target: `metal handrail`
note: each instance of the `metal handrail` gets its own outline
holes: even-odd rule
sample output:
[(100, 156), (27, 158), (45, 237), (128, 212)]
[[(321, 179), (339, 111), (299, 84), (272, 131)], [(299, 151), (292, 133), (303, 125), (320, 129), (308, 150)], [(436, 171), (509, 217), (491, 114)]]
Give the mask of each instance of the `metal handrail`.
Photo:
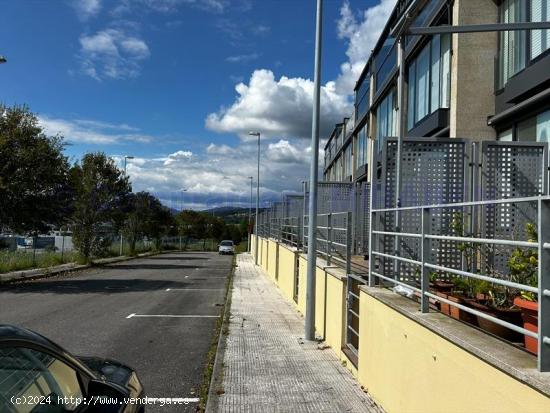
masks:
[[(319, 231), (317, 231), (316, 239), (322, 246), (317, 248), (317, 253), (323, 256), (330, 266), (335, 260), (343, 265), (347, 274), (351, 273), (351, 259), (352, 237), (352, 221), (351, 212), (318, 213), (316, 217), (326, 217), (327, 221), (327, 225), (317, 225), (317, 230), (326, 230), (326, 236)], [(334, 217), (341, 217), (345, 217), (346, 227), (337, 227), (332, 224)], [(345, 235), (346, 243), (336, 241), (335, 237), (335, 233), (341, 234)], [(307, 246), (308, 235), (304, 228), (304, 247)], [(333, 247), (339, 247), (345, 251), (345, 253), (334, 254), (338, 251)], [(308, 215), (304, 215), (304, 219), (303, 226), (307, 228)]]
[[(463, 311), (538, 340), (538, 371), (550, 371), (550, 317), (546, 314), (550, 305), (550, 273), (550, 205), (550, 196), (526, 197), (445, 204), (425, 205), (393, 208), (371, 209), (371, 221), (369, 251), (369, 274), (368, 285), (372, 287), (376, 284), (374, 280), (378, 278), (393, 284), (399, 285), (420, 293), (421, 309), (423, 313), (429, 312), (429, 298), (458, 308)], [(537, 225), (538, 238), (537, 242), (500, 239), (493, 239), (430, 234), (431, 211), (435, 209), (510, 204), (521, 202), (537, 202), (538, 208)], [(539, 329), (537, 333), (464, 305), (452, 301), (429, 292), (429, 270), (434, 270), (485, 281), (507, 287), (538, 294), (539, 307)], [(437, 240), (511, 246), (538, 249), (538, 283), (537, 287), (472, 272), (430, 263), (431, 240)], [(404, 233), (396, 231), (379, 231), (373, 228), (378, 221), (373, 217), (380, 213), (416, 210), (421, 211), (421, 233)], [(373, 240), (377, 235), (383, 235), (399, 237), (413, 237), (421, 240), (421, 261), (415, 260), (400, 256), (400, 250), (395, 251), (394, 255), (375, 250)], [(419, 267), (421, 271), (420, 289), (396, 279), (399, 272), (399, 266), (393, 266), (393, 278), (376, 272), (374, 266), (374, 256), (386, 258), (395, 262), (405, 262)]]

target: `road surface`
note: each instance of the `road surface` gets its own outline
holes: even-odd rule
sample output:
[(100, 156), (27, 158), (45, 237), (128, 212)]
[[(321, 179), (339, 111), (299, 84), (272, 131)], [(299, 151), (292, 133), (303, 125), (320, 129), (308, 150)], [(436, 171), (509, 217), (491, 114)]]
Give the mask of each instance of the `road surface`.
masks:
[[(13, 285), (0, 287), (0, 323), (20, 325), (41, 333), (76, 355), (88, 355), (113, 358), (134, 367), (138, 372), (149, 397), (198, 397), (198, 388), (202, 380), (204, 363), (215, 331), (216, 318), (222, 310), (226, 280), (231, 270), (232, 258), (214, 253), (170, 253), (127, 261), (62, 277), (57, 277)], [(146, 407), (147, 412), (195, 411), (196, 405), (186, 407)]]

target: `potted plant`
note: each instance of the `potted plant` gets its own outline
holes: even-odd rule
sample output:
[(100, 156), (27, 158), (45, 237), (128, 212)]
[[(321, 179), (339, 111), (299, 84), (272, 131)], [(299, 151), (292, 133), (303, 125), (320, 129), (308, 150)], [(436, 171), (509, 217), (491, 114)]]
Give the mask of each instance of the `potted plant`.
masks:
[[(513, 281), (526, 285), (536, 287), (538, 283), (538, 252), (534, 249), (526, 249), (516, 248), (513, 252), (508, 261), (508, 265)], [(538, 331), (538, 305), (536, 293), (531, 292), (521, 291), (519, 295), (514, 298), (514, 305), (520, 309), (523, 322), (523, 327), (528, 330), (537, 333)], [(538, 344), (536, 339), (530, 336), (524, 335), (524, 340), (525, 348), (533, 354), (537, 354), (538, 350)], [(526, 230), (530, 242), (537, 242), (539, 236), (533, 223), (527, 223)]]

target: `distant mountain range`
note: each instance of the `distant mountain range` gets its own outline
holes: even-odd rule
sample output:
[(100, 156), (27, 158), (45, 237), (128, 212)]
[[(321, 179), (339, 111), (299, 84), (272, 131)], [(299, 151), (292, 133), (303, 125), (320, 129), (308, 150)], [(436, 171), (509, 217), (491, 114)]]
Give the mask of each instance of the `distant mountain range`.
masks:
[[(245, 207), (240, 207), (222, 206), (199, 211), (216, 216), (223, 219), (227, 223), (239, 223), (244, 220), (248, 220), (249, 208)], [(181, 211), (171, 208), (171, 212), (174, 214), (177, 214)], [(255, 208), (252, 208), (252, 213), (254, 217), (255, 212)], [(260, 207), (260, 211), (264, 210)]]

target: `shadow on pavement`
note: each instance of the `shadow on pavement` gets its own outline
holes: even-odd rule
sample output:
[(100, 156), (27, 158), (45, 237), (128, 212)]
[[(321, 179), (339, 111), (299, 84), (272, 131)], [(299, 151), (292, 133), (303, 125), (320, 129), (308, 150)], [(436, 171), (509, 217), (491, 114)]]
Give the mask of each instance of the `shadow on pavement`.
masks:
[(196, 260), (208, 260), (209, 258), (210, 257), (190, 256), (185, 256), (186, 253), (181, 253), (180, 255), (174, 256), (170, 255), (164, 256), (157, 256), (147, 257), (148, 260), (167, 260), (175, 261)]
[(168, 288), (183, 288), (190, 287), (190, 283), (175, 281), (166, 281), (143, 279), (114, 279), (103, 278), (101, 279), (92, 279), (82, 280), (80, 279), (44, 281), (38, 281), (20, 284), (8, 285), (0, 287), (0, 291), (17, 294), (26, 293), (45, 293), (68, 294), (76, 294), (99, 293), (107, 294), (133, 292), (140, 292), (158, 290), (164, 290)]
[(135, 270), (144, 269), (151, 270), (184, 269), (188, 269), (203, 268), (200, 266), (193, 265), (171, 264), (149, 264), (137, 263), (135, 264), (114, 264), (107, 267), (109, 271), (118, 270)]

